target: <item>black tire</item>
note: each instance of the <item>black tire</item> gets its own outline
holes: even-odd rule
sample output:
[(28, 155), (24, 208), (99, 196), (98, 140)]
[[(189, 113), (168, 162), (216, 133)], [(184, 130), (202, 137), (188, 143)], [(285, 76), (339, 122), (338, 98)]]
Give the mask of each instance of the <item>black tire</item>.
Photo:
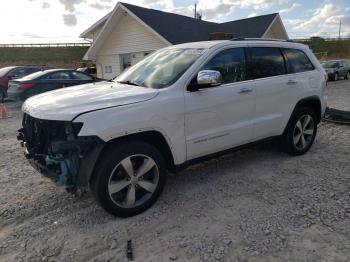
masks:
[[(289, 154), (294, 156), (301, 155), (305, 154), (311, 147), (315, 139), (317, 132), (317, 120), (316, 113), (311, 108), (305, 107), (299, 107), (294, 113), (289, 122), (282, 138), (283, 140), (283, 146), (285, 151)], [(303, 118), (306, 124), (306, 116), (312, 117), (310, 121), (312, 121), (313, 125), (310, 124), (304, 128), (306, 132), (311, 133), (311, 129), (313, 134), (307, 134), (301, 133), (302, 139), (298, 140), (298, 135), (300, 123), (303, 128)], [(303, 147), (302, 144), (303, 140), (306, 144)], [(298, 142), (294, 141), (300, 141)]]
[(345, 75), (345, 79), (349, 79), (350, 77), (350, 72), (347, 72), (346, 77)]
[[(97, 201), (108, 213), (120, 217), (129, 217), (141, 213), (152, 206), (156, 201), (160, 195), (164, 187), (166, 180), (166, 175), (167, 171), (164, 159), (159, 151), (151, 145), (141, 141), (132, 141), (128, 142), (123, 142), (112, 147), (106, 150), (100, 158), (95, 170), (91, 184), (92, 190)], [(117, 202), (122, 198), (123, 192), (125, 195), (125, 205), (127, 205), (129, 192), (133, 186), (134, 199), (141, 195), (142, 204), (137, 204), (138, 200), (134, 200), (135, 206), (131, 207), (127, 207), (122, 204)], [(142, 178), (150, 175), (152, 180), (157, 173), (157, 178), (152, 191), (148, 192), (137, 183), (148, 181)], [(155, 166), (147, 172), (140, 178), (136, 178), (136, 172), (140, 170), (143, 164), (150, 159), (154, 161)], [(109, 185), (126, 182), (130, 178), (130, 184), (117, 192), (110, 194)], [(132, 182), (125, 167), (122, 163), (125, 159), (129, 159), (132, 164), (132, 172), (137, 182)], [(116, 176), (119, 178), (122, 174), (126, 177), (113, 182)], [(145, 158), (141, 163), (139, 158), (144, 156)], [(136, 169), (137, 161), (140, 163), (138, 170)]]
[(334, 81), (338, 81), (339, 80), (339, 76), (338, 72), (337, 72), (334, 77), (333, 79)]

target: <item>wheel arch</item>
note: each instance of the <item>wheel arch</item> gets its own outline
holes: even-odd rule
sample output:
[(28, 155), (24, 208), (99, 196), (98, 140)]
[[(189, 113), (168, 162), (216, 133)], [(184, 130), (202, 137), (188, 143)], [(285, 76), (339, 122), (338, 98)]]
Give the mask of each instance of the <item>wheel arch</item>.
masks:
[(285, 133), (290, 123), (293, 116), (298, 109), (302, 107), (307, 107), (312, 109), (316, 113), (317, 119), (317, 124), (320, 123), (321, 119), (322, 111), (321, 101), (319, 97), (317, 96), (311, 96), (302, 99), (298, 101), (294, 108), (286, 126), (283, 133)]
[(141, 141), (149, 144), (157, 148), (161, 153), (164, 157), (166, 164), (167, 170), (172, 170), (175, 165), (175, 158), (173, 151), (171, 150), (171, 146), (168, 142), (166, 138), (161, 132), (154, 130), (150, 130), (148, 131), (144, 131), (136, 133), (133, 133), (115, 138), (110, 140), (106, 142), (98, 157), (97, 158), (92, 171), (88, 179), (89, 183), (91, 182), (95, 173), (95, 168), (96, 168), (104, 153), (113, 147), (118, 146), (118, 144), (123, 143), (129, 141)]

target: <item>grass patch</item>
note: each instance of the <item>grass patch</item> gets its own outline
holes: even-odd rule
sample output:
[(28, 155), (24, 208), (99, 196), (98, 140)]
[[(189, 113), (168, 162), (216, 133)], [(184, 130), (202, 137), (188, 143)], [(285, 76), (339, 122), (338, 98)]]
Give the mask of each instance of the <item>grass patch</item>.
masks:
[(324, 52), (328, 52), (327, 57), (324, 58), (327, 59), (345, 59), (350, 58), (350, 40), (333, 41), (317, 40), (310, 40), (312, 41), (301, 42), (304, 44), (308, 45), (313, 52), (316, 53)]
[(87, 51), (89, 47), (12, 47), (2, 47), (0, 50), (0, 63), (3, 64), (13, 63), (14, 64), (24, 63), (29, 64), (43, 64), (47, 65), (54, 64), (74, 64), (74, 61), (81, 61), (84, 55)]

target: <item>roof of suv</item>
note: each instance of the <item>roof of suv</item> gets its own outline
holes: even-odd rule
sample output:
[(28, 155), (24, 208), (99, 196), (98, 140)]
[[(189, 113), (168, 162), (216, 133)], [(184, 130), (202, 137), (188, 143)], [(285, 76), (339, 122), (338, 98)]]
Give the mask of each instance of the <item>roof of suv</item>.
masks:
[(273, 39), (233, 39), (231, 40), (221, 40), (207, 41), (195, 42), (187, 43), (176, 45), (171, 46), (170, 48), (202, 48), (207, 49), (218, 46), (223, 46), (237, 44), (262, 44), (267, 46), (270, 45), (274, 45), (278, 44), (283, 46), (286, 47), (303, 48), (307, 47), (306, 45), (289, 41)]

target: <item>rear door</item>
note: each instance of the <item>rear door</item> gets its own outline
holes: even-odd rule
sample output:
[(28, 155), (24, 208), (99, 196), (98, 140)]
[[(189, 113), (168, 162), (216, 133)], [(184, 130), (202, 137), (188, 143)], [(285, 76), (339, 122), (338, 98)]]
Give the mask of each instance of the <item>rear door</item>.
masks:
[(63, 87), (66, 86), (66, 80), (69, 79), (69, 74), (64, 72), (65, 71), (59, 71), (55, 72), (52, 72), (40, 78), (35, 85), (37, 93), (41, 93), (58, 89)]
[(248, 69), (249, 78), (255, 80), (256, 96), (255, 122), (254, 131), (254, 139), (257, 140), (276, 135), (280, 135), (286, 121), (289, 116), (292, 104), (294, 100), (293, 98), (296, 94), (295, 88), (299, 85), (299, 80), (295, 79), (292, 75), (288, 76), (285, 61), (279, 46), (266, 46), (257, 44), (255, 45), (251, 45), (248, 49), (249, 58)]
[(340, 72), (341, 72), (340, 76), (345, 77), (347, 75), (348, 69), (346, 64), (345, 61), (340, 61)]

